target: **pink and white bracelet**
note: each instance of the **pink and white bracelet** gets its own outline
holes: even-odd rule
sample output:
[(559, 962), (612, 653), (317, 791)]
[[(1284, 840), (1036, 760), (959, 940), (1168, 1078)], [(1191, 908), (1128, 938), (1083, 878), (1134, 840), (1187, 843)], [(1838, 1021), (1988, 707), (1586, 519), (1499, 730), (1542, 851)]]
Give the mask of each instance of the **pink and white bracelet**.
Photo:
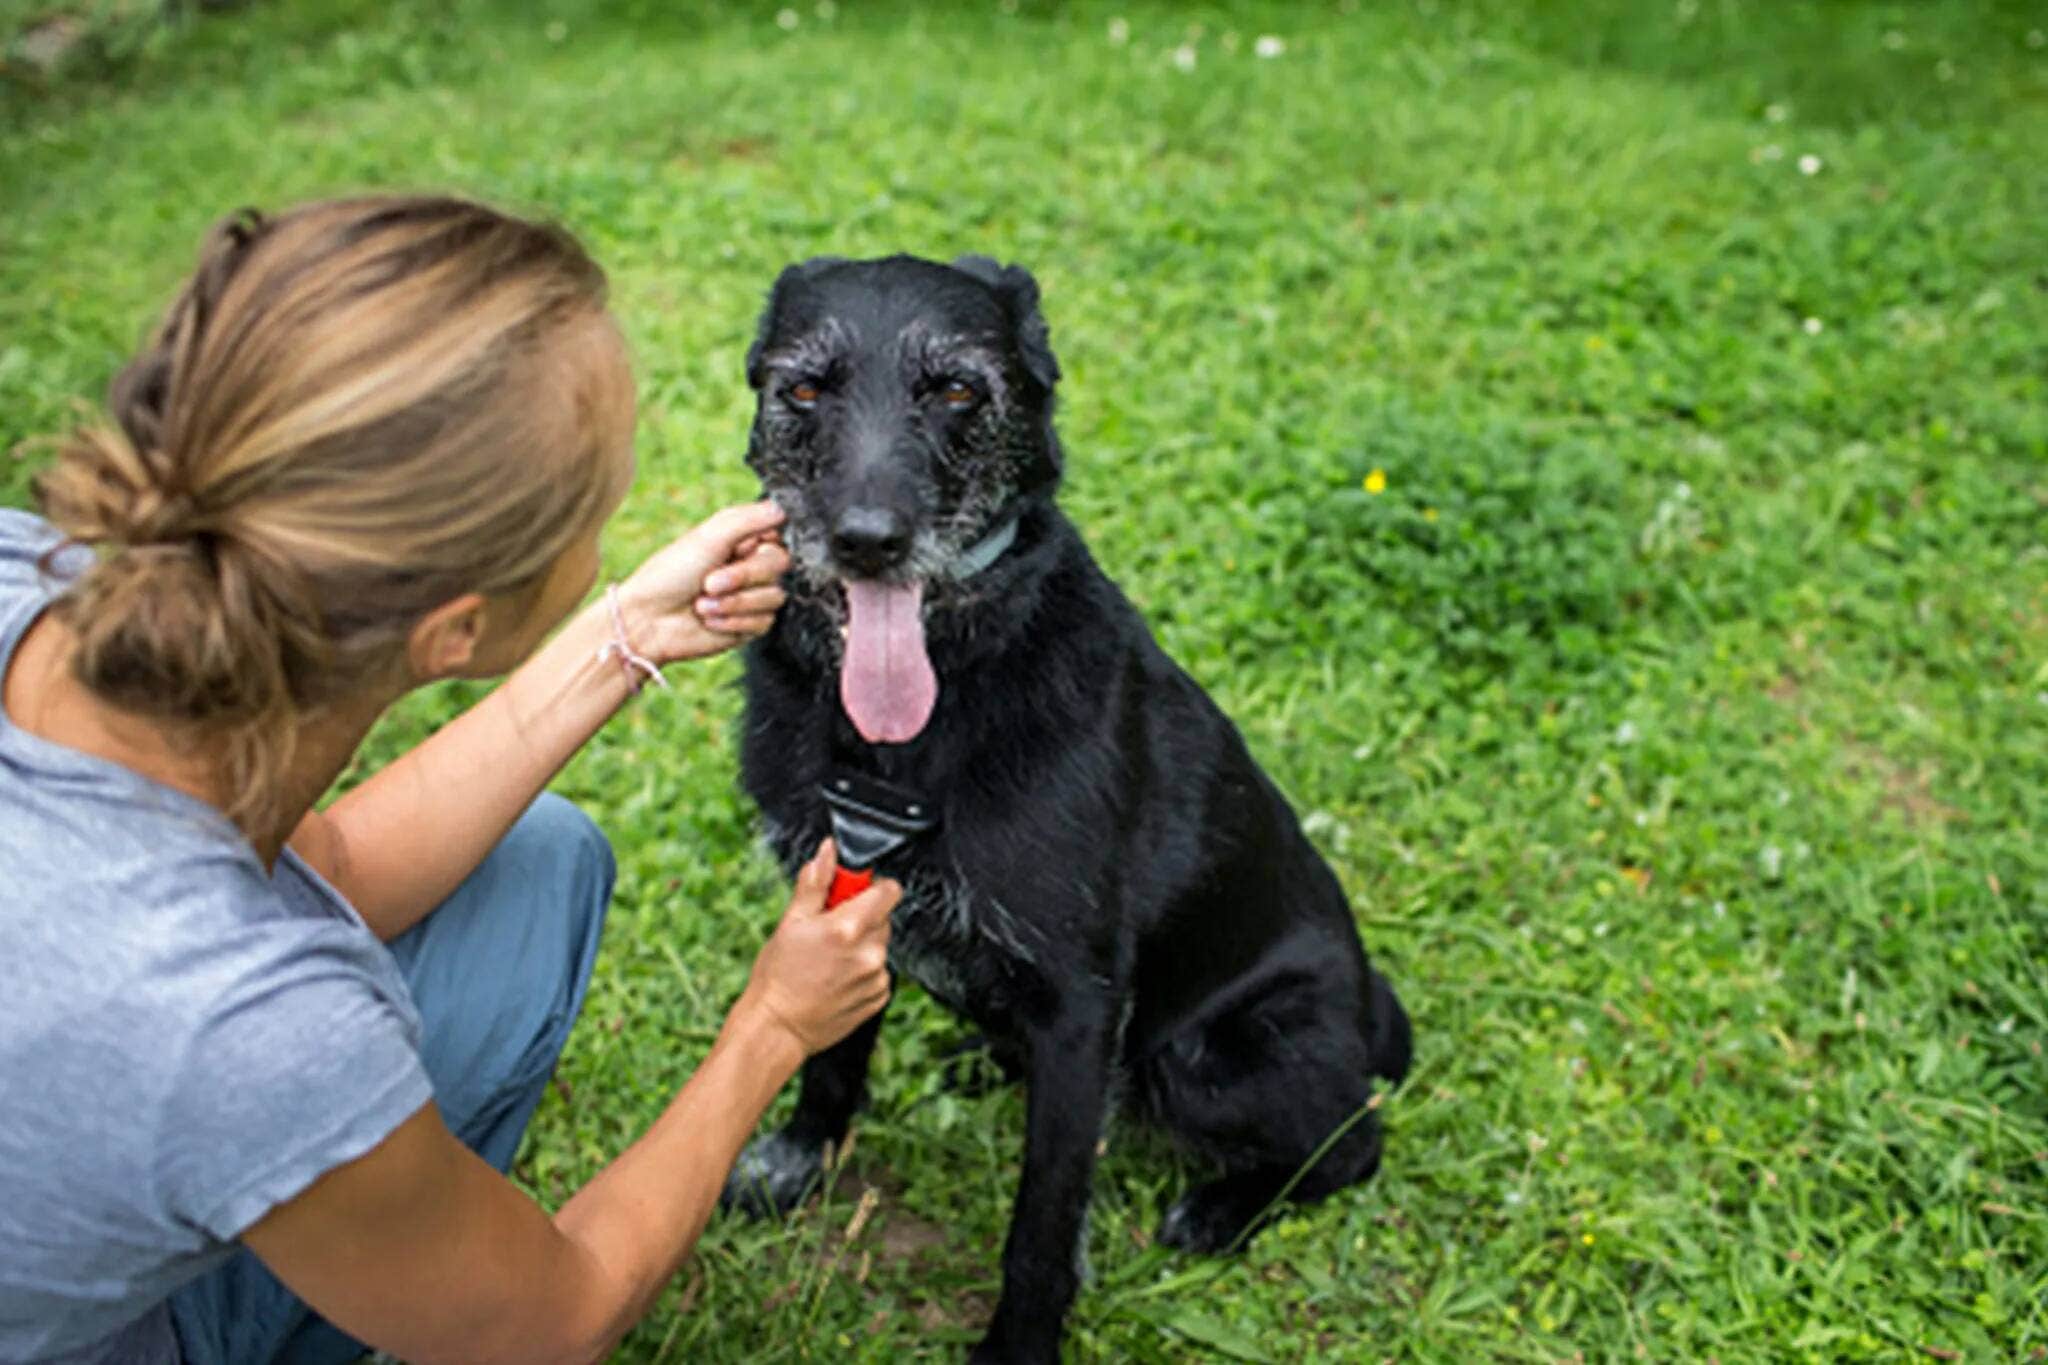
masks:
[(615, 583), (607, 586), (606, 595), (615, 637), (596, 652), (596, 658), (600, 663), (616, 657), (627, 674), (631, 691), (637, 694), (648, 680), (666, 689), (669, 685), (658, 665), (634, 649), (627, 637), (618, 599), (618, 589)]

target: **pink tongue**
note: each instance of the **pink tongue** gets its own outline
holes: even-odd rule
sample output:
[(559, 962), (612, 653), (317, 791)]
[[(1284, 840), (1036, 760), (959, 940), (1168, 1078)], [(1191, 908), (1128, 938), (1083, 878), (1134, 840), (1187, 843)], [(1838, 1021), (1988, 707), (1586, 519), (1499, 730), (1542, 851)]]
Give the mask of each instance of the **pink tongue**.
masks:
[(844, 585), (848, 608), (848, 634), (842, 665), (840, 694), (845, 710), (864, 739), (872, 743), (904, 743), (916, 737), (927, 724), (937, 699), (937, 681), (926, 652), (921, 617), (921, 585), (896, 586), (873, 581), (847, 580)]

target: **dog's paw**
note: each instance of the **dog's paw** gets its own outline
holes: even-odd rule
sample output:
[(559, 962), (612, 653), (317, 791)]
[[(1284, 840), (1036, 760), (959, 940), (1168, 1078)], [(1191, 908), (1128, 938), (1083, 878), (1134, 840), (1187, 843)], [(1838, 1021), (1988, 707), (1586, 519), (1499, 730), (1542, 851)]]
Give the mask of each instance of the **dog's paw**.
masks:
[(792, 1211), (821, 1184), (825, 1166), (825, 1143), (797, 1138), (785, 1130), (755, 1140), (744, 1150), (727, 1179), (719, 1199), (721, 1209), (740, 1211), (754, 1217), (784, 1216)]
[(1211, 1255), (1233, 1252), (1270, 1218), (1263, 1203), (1252, 1207), (1229, 1182), (1219, 1181), (1192, 1189), (1166, 1211), (1155, 1234), (1155, 1243), (1183, 1252)]

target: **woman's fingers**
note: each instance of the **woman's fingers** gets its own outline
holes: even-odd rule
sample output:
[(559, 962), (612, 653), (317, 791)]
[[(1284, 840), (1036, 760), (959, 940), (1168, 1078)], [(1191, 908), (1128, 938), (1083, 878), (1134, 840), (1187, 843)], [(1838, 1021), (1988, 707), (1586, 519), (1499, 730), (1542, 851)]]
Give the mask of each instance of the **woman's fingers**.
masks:
[(786, 549), (778, 542), (762, 542), (751, 551), (736, 554), (735, 561), (708, 573), (704, 581), (704, 591), (713, 597), (748, 588), (777, 583), (790, 566), (790, 558)]
[(710, 622), (717, 618), (730, 619), (764, 614), (771, 617), (784, 603), (786, 595), (780, 586), (771, 585), (718, 595), (699, 598), (696, 604), (698, 614)]
[[(727, 507), (716, 513), (687, 534), (686, 538), (694, 543), (711, 566), (729, 566), (744, 555), (750, 559), (770, 548), (765, 536), (781, 524), (785, 516), (781, 508), (771, 501), (764, 501)], [(749, 548), (743, 551), (741, 546), (750, 542)]]
[(857, 940), (877, 935), (886, 940), (891, 913), (902, 898), (902, 885), (893, 879), (883, 878), (835, 908), (834, 913), (845, 916), (848, 931)]
[(782, 524), (786, 516), (781, 507), (771, 500), (764, 499), (752, 503), (738, 504), (721, 509), (703, 522), (691, 533), (724, 550), (721, 558), (732, 556), (740, 542), (749, 538), (761, 536)]
[(811, 858), (798, 871), (789, 909), (793, 912), (800, 909), (805, 913), (817, 913), (823, 911), (825, 899), (836, 863), (836, 848), (830, 836), (823, 839)]
[(780, 530), (777, 528), (743, 538), (734, 548), (734, 558), (744, 558), (752, 554), (765, 544), (780, 544)]

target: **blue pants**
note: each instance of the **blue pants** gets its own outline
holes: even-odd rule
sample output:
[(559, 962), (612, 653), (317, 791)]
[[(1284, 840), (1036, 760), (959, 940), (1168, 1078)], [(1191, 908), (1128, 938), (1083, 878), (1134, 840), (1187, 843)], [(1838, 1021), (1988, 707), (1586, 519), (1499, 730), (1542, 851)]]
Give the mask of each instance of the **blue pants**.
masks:
[[(455, 1135), (500, 1171), (507, 1170), (583, 1002), (615, 874), (611, 848), (592, 822), (567, 800), (543, 794), (447, 902), (390, 945), (422, 1016), (422, 1058), (445, 1122)], [(173, 1319), (187, 1365), (345, 1365), (367, 1349), (317, 1316), (245, 1250), (223, 1267), (182, 1290), (170, 1302)]]

